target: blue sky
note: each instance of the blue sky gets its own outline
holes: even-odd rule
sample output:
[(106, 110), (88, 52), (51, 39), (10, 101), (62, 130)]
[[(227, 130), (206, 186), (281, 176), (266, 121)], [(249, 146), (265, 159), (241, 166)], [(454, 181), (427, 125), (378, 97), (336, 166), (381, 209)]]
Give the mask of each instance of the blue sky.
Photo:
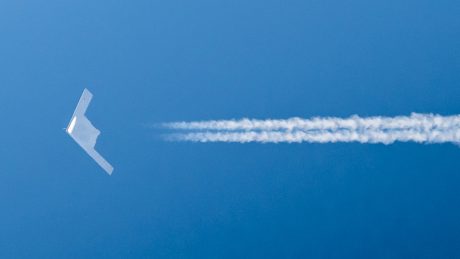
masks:
[[(404, 143), (389, 145), (335, 144), (208, 144), (163, 142), (159, 132), (146, 126), (164, 121), (251, 118), (278, 118), (322, 116), (377, 115), (389, 116), (422, 113), (457, 114), (459, 110), (460, 83), (460, 3), (456, 1), (395, 0), (385, 1), (204, 1), (37, 1), (0, 1), (0, 115), (2, 119), (0, 154), (0, 257), (5, 258), (262, 258), (356, 258), (459, 257), (458, 245), (460, 241), (459, 148), (453, 145), (423, 145)], [(87, 115), (102, 132), (97, 148), (116, 168), (110, 178), (62, 130), (67, 124), (84, 87), (93, 91), (94, 98)]]

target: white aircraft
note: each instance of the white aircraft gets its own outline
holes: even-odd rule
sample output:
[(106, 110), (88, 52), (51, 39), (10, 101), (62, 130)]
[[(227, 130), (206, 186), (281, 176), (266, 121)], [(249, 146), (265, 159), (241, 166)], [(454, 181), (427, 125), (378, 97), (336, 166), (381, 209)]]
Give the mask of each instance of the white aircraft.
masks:
[(112, 174), (113, 168), (95, 149), (96, 142), (100, 132), (97, 128), (95, 128), (85, 115), (85, 113), (91, 101), (93, 95), (88, 89), (84, 89), (83, 93), (74, 112), (71, 120), (66, 130), (66, 131), (101, 167), (110, 175)]

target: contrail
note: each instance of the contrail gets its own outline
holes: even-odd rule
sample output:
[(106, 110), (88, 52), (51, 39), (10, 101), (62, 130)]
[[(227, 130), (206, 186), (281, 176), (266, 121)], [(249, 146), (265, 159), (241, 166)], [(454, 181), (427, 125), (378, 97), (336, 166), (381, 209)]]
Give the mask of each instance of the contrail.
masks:
[(286, 142), (290, 143), (311, 142), (321, 143), (344, 142), (375, 143), (391, 144), (397, 141), (403, 142), (432, 143), (460, 143), (460, 115), (445, 116), (430, 114), (418, 114), (414, 113), (409, 116), (385, 117), (371, 117), (363, 118), (355, 115), (348, 118), (327, 117), (323, 118), (319, 117), (308, 119), (294, 118), (283, 120), (258, 120), (252, 119), (230, 120), (197, 121), (193, 122), (175, 122), (162, 124), (163, 127), (179, 131), (165, 136), (168, 140), (202, 142), (237, 142), (242, 143), (251, 142), (274, 143)]

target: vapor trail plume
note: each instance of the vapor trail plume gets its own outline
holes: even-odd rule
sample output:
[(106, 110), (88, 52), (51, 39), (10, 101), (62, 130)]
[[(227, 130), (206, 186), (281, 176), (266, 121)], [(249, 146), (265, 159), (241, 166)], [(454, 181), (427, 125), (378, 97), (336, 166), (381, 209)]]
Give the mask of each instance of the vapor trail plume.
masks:
[(460, 115), (444, 116), (429, 114), (413, 114), (409, 116), (387, 117), (374, 117), (362, 118), (356, 115), (346, 119), (333, 117), (308, 119), (294, 118), (283, 120), (254, 120), (250, 119), (209, 121), (164, 123), (164, 127), (175, 130), (180, 130), (179, 133), (167, 135), (168, 139), (179, 141), (210, 142), (238, 142), (242, 143), (253, 142), (277, 143), (282, 142), (315, 142), (319, 143), (338, 142), (380, 143), (389, 144), (397, 141), (406, 142), (410, 141), (420, 143), (444, 143), (449, 142), (456, 143), (460, 142)]

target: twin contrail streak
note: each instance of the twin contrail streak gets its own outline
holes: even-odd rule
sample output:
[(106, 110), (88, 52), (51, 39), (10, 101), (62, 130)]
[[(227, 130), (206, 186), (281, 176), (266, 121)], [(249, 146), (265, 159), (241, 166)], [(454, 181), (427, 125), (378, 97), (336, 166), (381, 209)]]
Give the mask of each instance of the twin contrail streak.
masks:
[(161, 126), (178, 132), (166, 135), (166, 139), (178, 141), (207, 142), (232, 142), (245, 143), (249, 142), (276, 143), (284, 142), (289, 143), (298, 143), (302, 142), (319, 143), (349, 142), (390, 144), (398, 141), (403, 142), (432, 143), (460, 143), (460, 115), (444, 116), (429, 114), (418, 114), (414, 113), (409, 116), (385, 117), (371, 117), (363, 118), (356, 115), (348, 118), (326, 117), (318, 117), (310, 119), (293, 118), (284, 120), (259, 120), (253, 119), (180, 122), (165, 123)]

